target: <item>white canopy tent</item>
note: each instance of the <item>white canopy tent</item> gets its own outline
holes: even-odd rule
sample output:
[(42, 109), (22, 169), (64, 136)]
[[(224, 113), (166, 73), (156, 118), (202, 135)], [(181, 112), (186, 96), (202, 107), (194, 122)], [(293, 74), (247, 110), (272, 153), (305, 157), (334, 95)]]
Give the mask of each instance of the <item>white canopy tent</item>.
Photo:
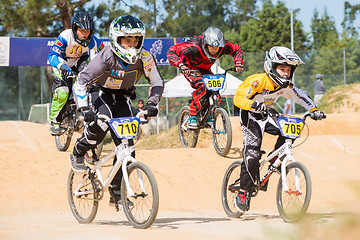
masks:
[[(162, 96), (166, 98), (185, 97), (190, 97), (193, 95), (191, 95), (194, 90), (195, 89), (191, 88), (190, 83), (184, 78), (183, 74), (179, 74), (165, 84), (165, 86), (164, 91)], [(226, 81), (224, 89), (220, 91), (221, 96), (234, 96), (237, 88), (242, 82), (242, 81), (232, 75), (228, 72), (226, 76)], [(211, 68), (211, 70), (215, 73), (223, 73), (226, 71), (218, 65), (217, 67), (215, 63)]]
[[(191, 97), (194, 90), (190, 85), (190, 84), (182, 74), (179, 74), (165, 84), (164, 91), (162, 96), (166, 99), (166, 115), (168, 119), (168, 98), (185, 97)], [(229, 71), (226, 75), (226, 80), (224, 89), (220, 90), (220, 95), (224, 97), (234, 96), (238, 87), (243, 81), (240, 80), (232, 75), (231, 75)], [(214, 64), (211, 68), (212, 72), (217, 74), (218, 73), (223, 73), (226, 71), (217, 64)], [(168, 128), (168, 120), (167, 123), (167, 130)]]

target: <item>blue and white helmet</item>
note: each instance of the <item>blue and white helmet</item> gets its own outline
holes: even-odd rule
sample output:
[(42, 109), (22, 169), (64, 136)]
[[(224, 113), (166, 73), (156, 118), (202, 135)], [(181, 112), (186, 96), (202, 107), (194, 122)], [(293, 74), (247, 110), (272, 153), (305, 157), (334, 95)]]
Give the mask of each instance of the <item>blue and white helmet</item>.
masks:
[[(275, 46), (270, 49), (266, 54), (264, 63), (264, 67), (265, 71), (270, 78), (278, 85), (282, 88), (286, 88), (289, 84), (293, 77), (294, 71), (299, 65), (304, 63), (300, 58), (295, 52), (288, 48), (279, 46)], [(276, 67), (279, 65), (284, 65), (291, 66), (291, 72), (290, 77), (281, 77), (276, 71)]]
[[(129, 64), (134, 64), (138, 59), (143, 46), (146, 31), (143, 23), (138, 19), (130, 15), (125, 15), (115, 18), (111, 23), (109, 31), (109, 36), (111, 48), (114, 53), (123, 61)], [(131, 36), (139, 38), (139, 43), (135, 48), (125, 49), (121, 44), (121, 38), (125, 37), (129, 37)]]

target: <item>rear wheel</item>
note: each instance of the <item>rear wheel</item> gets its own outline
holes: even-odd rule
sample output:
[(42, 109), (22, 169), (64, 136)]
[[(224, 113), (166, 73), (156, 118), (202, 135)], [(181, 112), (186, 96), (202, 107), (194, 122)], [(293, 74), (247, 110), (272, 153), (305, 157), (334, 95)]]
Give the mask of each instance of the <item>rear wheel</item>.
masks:
[(135, 195), (129, 196), (126, 186), (124, 178), (122, 179), (121, 188), (121, 200), (126, 216), (132, 225), (137, 228), (148, 228), (154, 221), (156, 217), (158, 211), (159, 203), (159, 196), (157, 184), (154, 176), (152, 172), (144, 163), (138, 162), (134, 162), (129, 165), (127, 169), (128, 173), (129, 183), (130, 187)]
[(178, 129), (180, 141), (183, 148), (195, 148), (198, 140), (199, 130), (199, 129), (194, 130), (190, 130), (187, 125), (188, 120), (190, 115), (189, 114), (190, 107), (188, 106), (184, 106), (186, 107), (183, 107), (180, 113), (178, 120)]
[(276, 198), (278, 210), (282, 218), (287, 222), (296, 222), (302, 218), (305, 214), (308, 208), (310, 202), (312, 189), (310, 175), (306, 167), (302, 163), (298, 162), (291, 162), (286, 168), (286, 183), (289, 191), (283, 191), (282, 184), (282, 178), (280, 177), (277, 188)]
[(232, 141), (232, 129), (230, 119), (228, 115), (224, 109), (220, 108), (216, 108), (215, 112), (214, 113), (214, 121), (212, 129), (212, 139), (214, 147), (217, 153), (221, 156), (226, 156), (229, 152), (231, 147)]
[(244, 214), (236, 209), (235, 204), (235, 199), (240, 189), (240, 177), (242, 160), (238, 161), (236, 161), (231, 164), (227, 170), (224, 176), (221, 189), (221, 195), (222, 203), (225, 213), (230, 217), (235, 218), (239, 217)]
[[(67, 187), (68, 201), (72, 212), (74, 216), (79, 223), (91, 223), (94, 219), (97, 213), (99, 201), (94, 199), (97, 199), (97, 194), (94, 190), (94, 186), (90, 180), (85, 174), (81, 173), (77, 173), (72, 170), (70, 170)], [(74, 191), (79, 187), (78, 191), (79, 195), (75, 197)]]

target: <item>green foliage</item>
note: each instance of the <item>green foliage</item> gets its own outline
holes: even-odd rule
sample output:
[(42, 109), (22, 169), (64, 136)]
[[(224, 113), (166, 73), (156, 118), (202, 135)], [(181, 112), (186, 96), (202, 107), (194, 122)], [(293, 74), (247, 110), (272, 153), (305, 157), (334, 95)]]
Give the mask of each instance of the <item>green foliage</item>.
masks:
[(314, 14), (312, 20), (311, 28), (311, 32), (313, 40), (312, 47), (314, 49), (320, 49), (325, 47), (330, 48), (334, 48), (334, 45), (338, 45), (339, 40), (338, 38), (338, 34), (335, 27), (335, 23), (332, 19), (332, 18), (328, 16), (326, 9), (325, 10), (324, 14), (320, 17), (318, 12), (315, 8)]
[[(291, 25), (290, 12), (282, 2), (278, 2), (275, 6), (269, 1), (264, 1), (262, 10), (242, 26), (240, 34), (240, 42), (242, 47), (245, 52), (267, 51), (274, 46), (280, 46), (291, 47), (291, 30), (290, 32)], [(302, 24), (296, 18), (296, 10), (294, 13), (294, 45), (296, 49), (306, 49), (307, 40), (302, 28)]]

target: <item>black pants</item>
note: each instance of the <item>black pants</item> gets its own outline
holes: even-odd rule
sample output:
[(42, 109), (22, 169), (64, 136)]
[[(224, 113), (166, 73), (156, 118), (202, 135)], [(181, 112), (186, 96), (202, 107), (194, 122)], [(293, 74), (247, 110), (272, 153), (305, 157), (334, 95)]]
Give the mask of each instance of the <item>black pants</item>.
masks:
[(259, 174), (259, 161), (261, 158), (261, 148), (263, 136), (264, 132), (274, 135), (278, 135), (279, 136), (275, 145), (275, 149), (279, 148), (279, 147), (285, 143), (286, 138), (282, 136), (280, 130), (277, 125), (276, 120), (268, 116), (264, 117), (260, 114), (255, 113), (248, 111), (240, 110), (240, 119), (241, 127), (243, 138), (243, 158), (244, 160), (241, 167), (240, 188), (249, 191), (253, 191), (256, 178)]
[[(129, 117), (133, 115), (130, 102), (121, 92), (113, 91), (107, 91), (99, 89), (96, 89), (90, 92), (90, 101), (94, 110), (97, 115), (102, 114), (107, 116), (111, 118), (124, 117)], [(109, 130), (109, 125), (105, 122), (97, 124), (86, 124), (82, 135), (75, 144), (73, 152), (74, 156), (84, 156), (87, 151), (91, 149), (96, 147), (97, 144), (101, 143)], [(111, 183), (111, 185), (120, 187), (120, 183), (122, 176), (121, 168), (117, 173)], [(121, 139), (117, 138), (116, 134), (110, 133), (116, 146), (121, 145)], [(129, 145), (130, 147), (134, 146), (133, 140), (129, 139)], [(131, 156), (135, 157), (135, 151), (133, 151)], [(117, 161), (115, 156), (114, 163)]]

